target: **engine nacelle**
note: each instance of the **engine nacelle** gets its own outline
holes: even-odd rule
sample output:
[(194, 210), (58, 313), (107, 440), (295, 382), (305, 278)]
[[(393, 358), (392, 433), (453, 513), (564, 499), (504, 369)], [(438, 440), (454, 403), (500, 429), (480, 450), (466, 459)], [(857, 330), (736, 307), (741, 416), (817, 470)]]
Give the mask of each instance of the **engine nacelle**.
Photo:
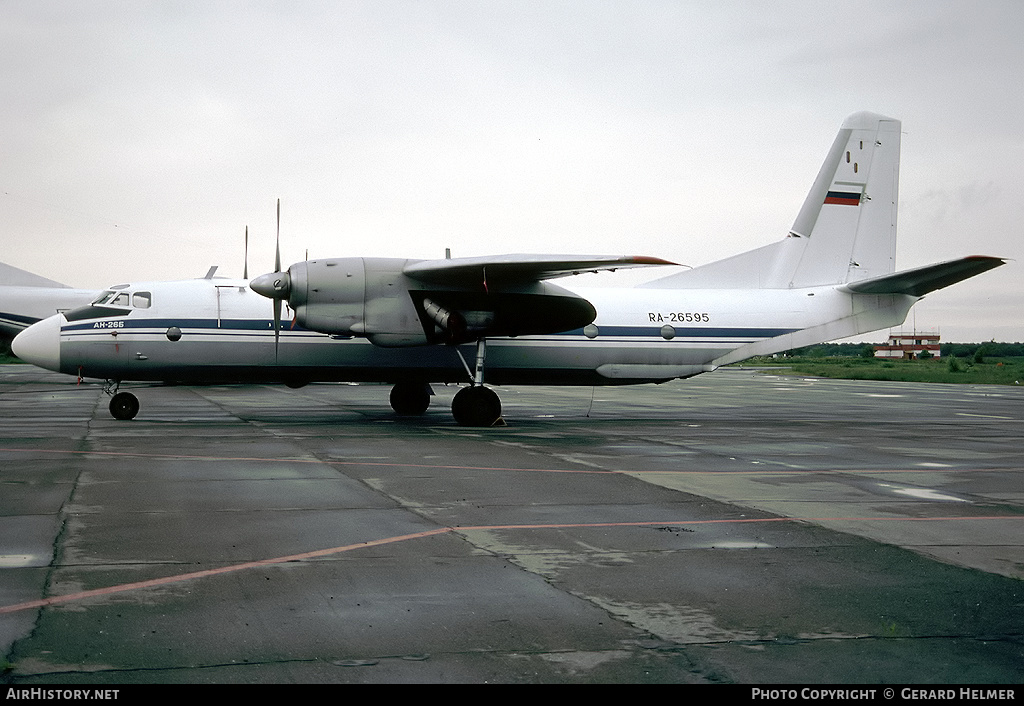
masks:
[(288, 269), (291, 280), (288, 302), (295, 312), (296, 322), (307, 329), (335, 335), (363, 336), (380, 346), (415, 346), (429, 343), (419, 312), (408, 293), (413, 282), (401, 272), (408, 260), (393, 258), (335, 258), (297, 263)]
[(484, 285), (427, 283), (416, 280), (402, 273), (409, 260), (392, 258), (340, 258), (299, 262), (289, 267), (290, 287), (287, 301), (295, 313), (296, 322), (307, 329), (334, 335), (364, 336), (377, 346), (402, 347), (441, 343), (462, 343), (486, 336), (509, 336), (551, 333), (582, 328), (594, 320), (597, 313), (588, 301), (562, 288), (543, 282), (533, 281), (488, 288)]
[(288, 303), (294, 311), (297, 323), (308, 329), (330, 334), (357, 335), (362, 334), (365, 311), (365, 271), (363, 258), (341, 258), (325, 260), (313, 260), (296, 263), (287, 269), (291, 279)]

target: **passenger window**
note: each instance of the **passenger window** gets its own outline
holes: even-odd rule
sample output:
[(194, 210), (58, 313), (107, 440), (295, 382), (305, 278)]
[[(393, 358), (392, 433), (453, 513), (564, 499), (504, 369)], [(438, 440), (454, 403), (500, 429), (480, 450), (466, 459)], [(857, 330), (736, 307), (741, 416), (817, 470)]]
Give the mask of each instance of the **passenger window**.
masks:
[(142, 309), (149, 308), (151, 304), (151, 293), (147, 292), (136, 292), (133, 296), (133, 307)]

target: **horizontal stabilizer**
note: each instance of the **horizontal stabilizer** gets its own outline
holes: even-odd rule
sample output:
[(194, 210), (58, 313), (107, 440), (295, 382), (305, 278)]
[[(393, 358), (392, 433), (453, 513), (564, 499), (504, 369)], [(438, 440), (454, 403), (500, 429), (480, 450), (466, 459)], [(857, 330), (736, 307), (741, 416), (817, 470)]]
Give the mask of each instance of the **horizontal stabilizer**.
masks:
[(1006, 262), (1003, 258), (984, 256), (971, 256), (959, 259), (849, 283), (842, 288), (856, 294), (900, 294), (921, 297), (935, 290), (943, 288), (1002, 265)]
[(543, 280), (605, 270), (613, 271), (622, 268), (677, 264), (657, 258), (640, 256), (611, 256), (595, 257), (560, 255), (534, 255), (517, 254), (511, 255), (443, 259), (412, 262), (402, 269), (404, 274), (419, 281), (441, 284), (455, 284), (485, 280), (505, 282), (526, 282)]

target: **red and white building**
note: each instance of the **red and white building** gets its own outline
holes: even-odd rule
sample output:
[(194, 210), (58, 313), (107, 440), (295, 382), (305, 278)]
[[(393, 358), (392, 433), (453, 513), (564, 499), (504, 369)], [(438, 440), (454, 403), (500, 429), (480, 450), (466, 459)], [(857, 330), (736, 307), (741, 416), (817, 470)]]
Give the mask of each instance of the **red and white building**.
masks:
[(919, 358), (923, 352), (927, 351), (930, 356), (936, 358), (940, 358), (940, 334), (925, 334), (913, 332), (915, 333), (900, 333), (890, 334), (887, 344), (875, 346), (874, 357), (893, 359), (912, 359)]

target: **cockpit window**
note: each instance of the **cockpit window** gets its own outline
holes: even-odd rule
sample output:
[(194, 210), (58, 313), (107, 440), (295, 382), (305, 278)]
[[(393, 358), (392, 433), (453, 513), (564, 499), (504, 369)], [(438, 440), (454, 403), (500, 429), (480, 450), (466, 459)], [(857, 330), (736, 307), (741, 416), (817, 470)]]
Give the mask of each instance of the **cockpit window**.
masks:
[(101, 306), (108, 305), (129, 307), (130, 306), (140, 309), (150, 308), (152, 304), (152, 296), (150, 292), (142, 291), (131, 294), (127, 292), (120, 292), (108, 290), (98, 296), (92, 303), (93, 306)]

